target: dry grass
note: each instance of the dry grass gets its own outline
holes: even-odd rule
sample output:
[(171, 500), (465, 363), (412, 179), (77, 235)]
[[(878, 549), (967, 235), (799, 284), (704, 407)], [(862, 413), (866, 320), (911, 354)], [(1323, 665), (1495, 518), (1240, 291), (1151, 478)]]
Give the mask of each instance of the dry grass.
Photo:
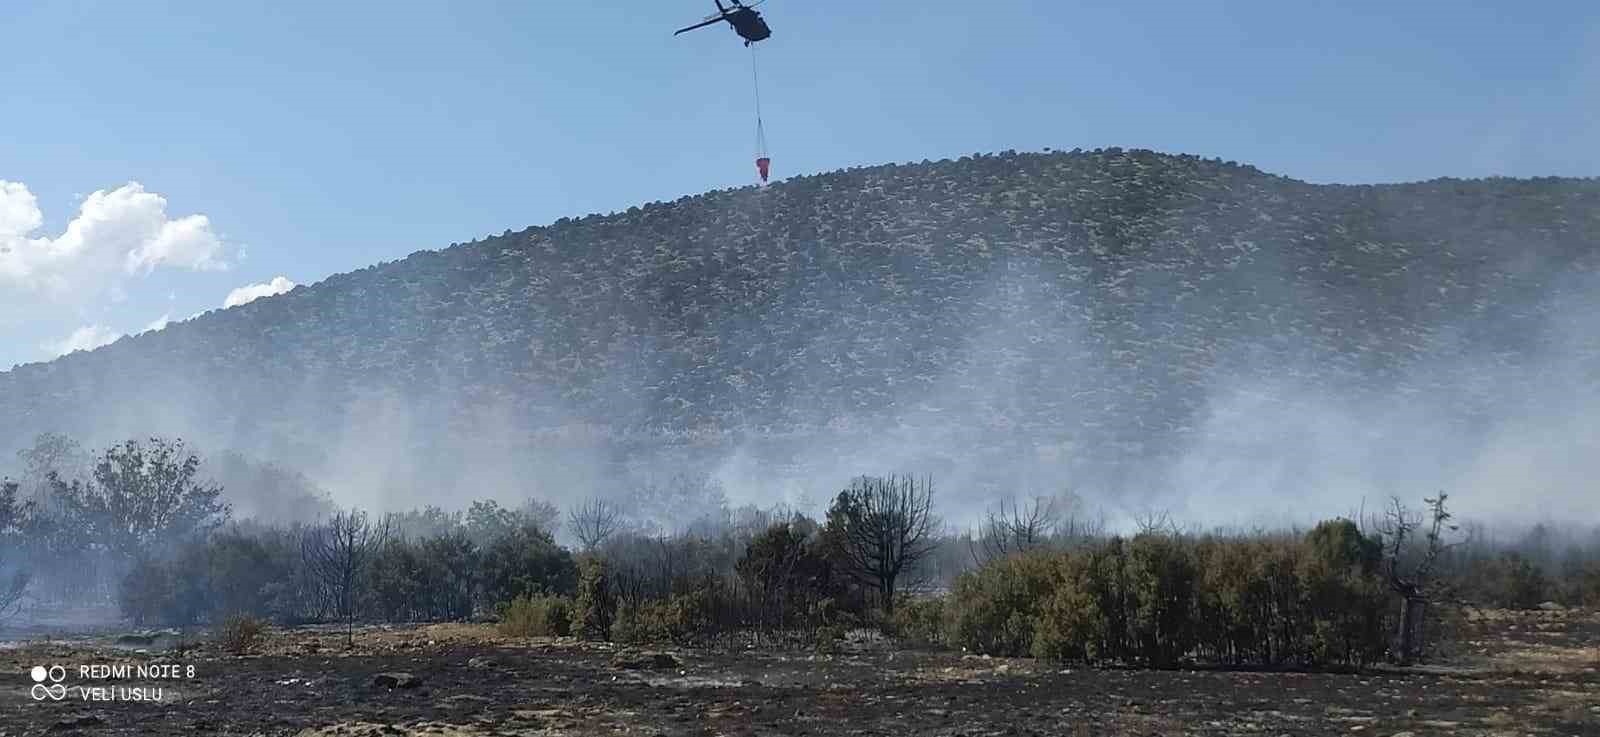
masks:
[(216, 636), (217, 643), (225, 652), (236, 655), (248, 654), (259, 645), (266, 628), (265, 623), (253, 617), (241, 615), (234, 615), (226, 618), (217, 629)]

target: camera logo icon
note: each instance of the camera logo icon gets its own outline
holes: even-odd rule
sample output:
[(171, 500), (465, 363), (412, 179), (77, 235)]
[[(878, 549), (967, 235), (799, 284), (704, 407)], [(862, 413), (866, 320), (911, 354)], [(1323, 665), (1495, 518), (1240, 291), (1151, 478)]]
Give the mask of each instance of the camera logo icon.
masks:
[(42, 666), (33, 666), (30, 673), (34, 684), (31, 690), (31, 695), (34, 700), (41, 701), (48, 699), (59, 701), (65, 699), (67, 692), (67, 687), (61, 683), (66, 679), (66, 670), (62, 665)]

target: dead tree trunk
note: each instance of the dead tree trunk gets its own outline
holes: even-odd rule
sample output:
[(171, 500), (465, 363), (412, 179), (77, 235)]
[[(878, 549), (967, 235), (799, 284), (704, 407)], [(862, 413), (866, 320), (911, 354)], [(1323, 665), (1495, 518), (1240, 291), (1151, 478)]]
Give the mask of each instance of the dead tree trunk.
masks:
[(1422, 624), (1425, 618), (1428, 598), (1402, 594), (1400, 604), (1400, 615), (1397, 622), (1396, 636), (1393, 643), (1393, 650), (1402, 664), (1409, 664), (1419, 659), (1423, 650), (1422, 633)]
[(1444, 551), (1462, 542), (1445, 543), (1444, 532), (1457, 530), (1458, 526), (1448, 523), (1452, 516), (1445, 508), (1446, 494), (1441, 493), (1438, 497), (1425, 500), (1429, 508), (1430, 523), (1420, 550), (1412, 550), (1411, 537), (1423, 524), (1421, 516), (1410, 513), (1397, 498), (1393, 500), (1382, 530), (1387, 539), (1385, 549), (1387, 576), (1391, 588), (1400, 598), (1400, 615), (1396, 624), (1396, 634), (1392, 647), (1392, 656), (1400, 665), (1411, 665), (1423, 656), (1423, 631), (1428, 606), (1437, 595), (1439, 587), (1435, 577), (1435, 566)]

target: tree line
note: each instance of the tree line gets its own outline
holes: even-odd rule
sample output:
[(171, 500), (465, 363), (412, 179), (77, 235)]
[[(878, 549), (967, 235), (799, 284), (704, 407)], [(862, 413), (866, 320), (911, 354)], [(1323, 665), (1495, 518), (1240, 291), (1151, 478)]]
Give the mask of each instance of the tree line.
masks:
[[(1305, 531), (1202, 532), (1181, 530), (1163, 515), (1142, 518), (1134, 535), (1112, 534), (1069, 495), (1001, 502), (973, 529), (956, 531), (938, 516), (934, 480), (909, 476), (860, 476), (835, 495), (821, 519), (788, 508), (733, 507), (706, 476), (680, 475), (635, 499), (594, 496), (564, 509), (534, 498), (512, 508), (483, 499), (458, 512), (432, 507), (378, 515), (316, 503), (307, 519), (235, 519), (225, 488), (205, 473), (200, 456), (176, 439), (131, 440), (79, 458), (56, 436), (26, 451), (24, 480), (0, 484), (0, 615), (19, 613), (23, 607), (109, 602), (135, 625), (214, 625), (244, 617), (288, 625), (323, 622), (384, 622), (492, 620), (509, 633), (707, 646), (756, 644), (830, 647), (853, 631), (874, 630), (924, 645), (1000, 655), (1167, 666), (1199, 662), (1245, 665), (1361, 666), (1384, 658), (1409, 663), (1426, 656), (1459, 600), (1498, 606), (1600, 605), (1600, 534), (1560, 546), (1547, 528), (1507, 545), (1487, 542), (1481, 525), (1458, 525), (1443, 493), (1412, 509), (1398, 500), (1370, 519), (1331, 519)], [(664, 526), (635, 512), (693, 506), (703, 512)]]

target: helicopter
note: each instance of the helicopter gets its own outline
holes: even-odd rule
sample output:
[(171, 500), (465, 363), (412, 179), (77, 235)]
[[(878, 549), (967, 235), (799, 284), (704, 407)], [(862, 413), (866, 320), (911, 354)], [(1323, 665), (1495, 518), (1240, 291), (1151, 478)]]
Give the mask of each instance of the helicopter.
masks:
[(724, 7), (722, 0), (714, 0), (719, 12), (694, 25), (675, 31), (674, 36), (693, 30), (715, 24), (720, 21), (727, 21), (744, 40), (745, 47), (757, 42), (771, 37), (771, 30), (758, 12), (752, 9), (766, 0), (759, 0), (747, 6), (739, 0), (730, 0), (732, 7)]

